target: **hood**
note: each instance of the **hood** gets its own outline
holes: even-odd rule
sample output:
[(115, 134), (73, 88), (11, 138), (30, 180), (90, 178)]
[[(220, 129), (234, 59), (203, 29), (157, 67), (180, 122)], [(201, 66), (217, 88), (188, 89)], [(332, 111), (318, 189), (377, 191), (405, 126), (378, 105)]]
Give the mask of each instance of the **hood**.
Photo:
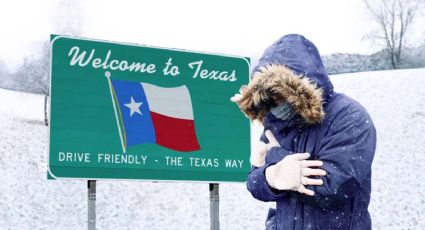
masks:
[[(279, 89), (278, 91), (300, 116), (309, 124), (316, 124), (323, 120), (325, 114), (324, 113), (323, 105), (328, 101), (333, 93), (333, 86), (328, 76), (323, 64), (318, 50), (313, 43), (301, 35), (293, 34), (284, 36), (275, 42), (268, 48), (265, 51), (258, 64), (253, 71), (253, 79), (250, 84), (257, 84), (257, 88), (263, 88), (272, 85), (271, 89)], [(279, 103), (272, 103), (271, 107), (275, 106)]]
[(266, 49), (258, 64), (253, 71), (253, 77), (258, 72), (259, 72), (262, 67), (274, 64), (283, 65), (290, 69), (294, 74), (307, 77), (312, 83), (316, 84), (318, 88), (322, 88), (324, 92), (323, 93), (325, 103), (333, 93), (333, 86), (324, 67), (318, 50), (314, 44), (303, 36), (296, 34), (290, 34), (282, 37)]

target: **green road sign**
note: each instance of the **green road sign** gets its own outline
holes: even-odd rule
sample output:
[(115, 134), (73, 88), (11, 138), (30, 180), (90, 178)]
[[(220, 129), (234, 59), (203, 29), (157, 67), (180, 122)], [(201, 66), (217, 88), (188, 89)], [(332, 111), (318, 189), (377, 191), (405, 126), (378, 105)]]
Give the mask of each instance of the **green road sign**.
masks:
[(249, 120), (243, 116), (236, 105), (229, 100), (249, 78), (249, 62), (247, 58), (127, 44), (74, 38), (63, 36), (52, 36), (51, 47), (51, 94), (49, 164), (49, 176), (56, 178), (168, 180), (201, 181), (225, 181), (240, 182), (245, 181), (249, 167), (250, 139)]

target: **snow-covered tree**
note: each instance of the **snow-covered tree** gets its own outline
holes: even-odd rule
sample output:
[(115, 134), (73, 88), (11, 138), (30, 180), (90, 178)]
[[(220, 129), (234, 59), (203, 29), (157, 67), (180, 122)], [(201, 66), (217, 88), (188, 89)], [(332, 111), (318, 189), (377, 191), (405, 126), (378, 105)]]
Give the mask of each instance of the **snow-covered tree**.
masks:
[(44, 111), (45, 117), (44, 116), (45, 124), (45, 125), (49, 125), (48, 124), (47, 103), (50, 89), (50, 47), (48, 41), (43, 44), (42, 50), (42, 54), (40, 59), (36, 61), (36, 65), (39, 70), (40, 74), (38, 78), (36, 80), (36, 86), (39, 91), (43, 94), (45, 95), (44, 107)]
[(1, 59), (0, 61), (0, 87), (4, 87), (5, 89), (6, 81), (9, 79), (7, 78), (8, 72), (7, 68), (5, 64)]
[(417, 0), (378, 0), (373, 2), (369, 0), (363, 0), (373, 17), (379, 28), (377, 33), (372, 35), (372, 38), (383, 42), (386, 51), (393, 67), (395, 69), (399, 68), (402, 60), (402, 52), (406, 39), (409, 35), (412, 23), (417, 13), (423, 7), (423, 1)]
[[(78, 36), (82, 34), (83, 23), (84, 17), (82, 9), (78, 1), (72, 0), (61, 0), (57, 2), (57, 8), (54, 20), (56, 23), (56, 33), (62, 35)], [(45, 95), (44, 111), (45, 115), (45, 124), (48, 125), (47, 112), (47, 105), (49, 93), (50, 81), (49, 83), (50, 78), (49, 73), (50, 75), (50, 47), (48, 42), (43, 44), (41, 58), (33, 64), (40, 68), (41, 74), (37, 79), (35, 84), (38, 90)]]

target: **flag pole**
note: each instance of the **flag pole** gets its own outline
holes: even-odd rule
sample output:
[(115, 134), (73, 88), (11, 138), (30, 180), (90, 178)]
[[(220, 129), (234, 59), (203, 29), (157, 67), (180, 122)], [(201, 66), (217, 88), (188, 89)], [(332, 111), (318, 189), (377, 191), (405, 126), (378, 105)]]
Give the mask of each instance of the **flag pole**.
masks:
[(118, 116), (115, 102), (113, 93), (112, 84), (110, 79), (111, 73), (108, 71), (105, 72), (105, 77), (107, 78), (109, 86), (112, 102), (114, 109), (117, 126), (119, 134), (122, 147), (123, 153), (126, 153), (126, 151), (123, 140), (123, 137), (120, 125), (118, 118)]

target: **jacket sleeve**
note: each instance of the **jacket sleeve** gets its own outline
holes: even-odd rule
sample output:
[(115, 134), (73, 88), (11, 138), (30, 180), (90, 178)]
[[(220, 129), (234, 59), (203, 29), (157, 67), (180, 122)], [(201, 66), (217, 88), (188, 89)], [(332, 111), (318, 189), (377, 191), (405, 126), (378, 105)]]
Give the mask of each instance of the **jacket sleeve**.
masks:
[(362, 107), (358, 108), (352, 105), (338, 114), (331, 123), (327, 132), (322, 139), (318, 155), (318, 159), (324, 162), (322, 167), (328, 174), (322, 177), (324, 183), (320, 186), (305, 186), (309, 189), (314, 191), (315, 195), (311, 197), (305, 195), (301, 195), (303, 200), (322, 208), (327, 208), (340, 207), (345, 200), (353, 196), (365, 179), (370, 179), (371, 172), (371, 168), (376, 146), (376, 132), (372, 121), (367, 113)]
[(273, 156), (266, 159), (266, 164), (261, 167), (252, 167), (248, 175), (247, 182), (247, 188), (254, 198), (263, 201), (275, 201), (284, 197), (287, 193), (286, 191), (282, 191), (271, 188), (268, 184), (266, 180), (265, 172), (266, 168), (270, 166), (275, 164), (283, 158), (284, 156), (290, 153), (285, 149), (277, 147), (273, 147), (267, 152), (266, 156)]

